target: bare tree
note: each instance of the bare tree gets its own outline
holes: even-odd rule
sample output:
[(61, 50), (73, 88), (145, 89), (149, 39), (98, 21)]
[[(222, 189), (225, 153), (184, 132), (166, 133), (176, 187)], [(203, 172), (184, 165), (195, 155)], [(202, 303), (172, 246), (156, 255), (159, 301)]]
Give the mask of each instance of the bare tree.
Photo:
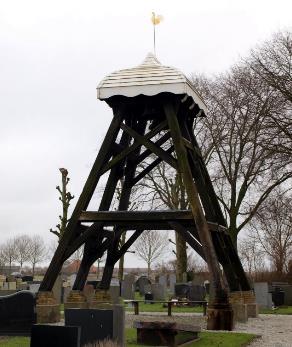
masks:
[(33, 276), (35, 272), (35, 268), (37, 264), (45, 260), (47, 256), (47, 252), (43, 239), (38, 235), (36, 235), (31, 238), (30, 253), (28, 258), (28, 262), (31, 264), (32, 270), (32, 271)]
[(259, 46), (251, 52), (251, 57), (248, 61), (254, 72), (270, 86), (281, 93), (284, 98), (292, 103), (292, 33), (289, 31), (275, 33), (272, 39)]
[(151, 266), (152, 264), (162, 257), (167, 248), (168, 244), (168, 240), (167, 233), (154, 230), (143, 231), (138, 240), (133, 244), (133, 248), (137, 257), (145, 261), (147, 265), (148, 271), (148, 277), (150, 276)]
[(284, 271), (288, 271), (288, 265), (289, 261), (292, 257), (292, 198), (277, 189), (265, 202), (257, 212), (252, 224), (252, 228), (254, 232), (254, 236), (256, 240), (261, 246), (264, 251), (269, 257), (272, 262), (274, 268), (278, 274), (282, 274)]
[(277, 151), (283, 155), (283, 160), (291, 162), (292, 144), (292, 33), (288, 31), (284, 32), (278, 32), (269, 40), (252, 51), (250, 57), (246, 61), (257, 76), (260, 79), (268, 86), (278, 94), (278, 97), (283, 99), (283, 104), (280, 113), (275, 114), (271, 114), (267, 120), (267, 124), (269, 124), (269, 131), (271, 132), (274, 140), (272, 145)]
[(31, 238), (27, 235), (20, 235), (14, 239), (15, 245), (15, 261), (17, 261), (20, 265), (21, 270), (22, 268), (24, 263), (28, 261), (31, 250)]
[(11, 273), (11, 267), (13, 262), (16, 261), (16, 250), (15, 239), (9, 239), (3, 244), (1, 254), (5, 263), (9, 265), (10, 271)]
[(257, 239), (255, 238), (253, 233), (248, 233), (245, 237), (240, 239), (238, 250), (239, 256), (243, 265), (245, 269), (252, 278), (253, 274), (263, 270), (265, 263), (265, 253)]
[(200, 89), (208, 106), (208, 115), (204, 121), (206, 130), (204, 138), (211, 138), (214, 148), (209, 159), (209, 171), (219, 199), (224, 209), (229, 226), (229, 232), (236, 246), (238, 233), (248, 224), (272, 191), (292, 176), (291, 170), (287, 165), (268, 144), (273, 143), (273, 135), (267, 133), (267, 127), (266, 120), (271, 114), (275, 115), (281, 112), (283, 100), (255, 74), (251, 68), (245, 65), (239, 65), (232, 68), (228, 74), (219, 76), (211, 80), (203, 77), (193, 79), (196, 87)]
[(60, 168), (59, 171), (61, 172), (62, 178), (62, 190), (59, 185), (56, 188), (60, 194), (59, 199), (61, 201), (62, 205), (62, 215), (59, 216), (60, 222), (57, 226), (57, 230), (50, 229), (50, 233), (51, 232), (56, 235), (59, 239), (59, 241), (62, 237), (66, 229), (68, 222), (68, 210), (70, 205), (70, 201), (75, 197), (73, 196), (72, 196), (70, 192), (67, 192), (67, 186), (70, 180), (68, 176), (68, 170), (64, 168)]

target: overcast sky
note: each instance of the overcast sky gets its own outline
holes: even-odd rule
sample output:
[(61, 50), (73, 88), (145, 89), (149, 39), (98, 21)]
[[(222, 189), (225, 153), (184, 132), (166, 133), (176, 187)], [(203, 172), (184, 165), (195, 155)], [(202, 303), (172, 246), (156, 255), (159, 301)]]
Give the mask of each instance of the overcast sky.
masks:
[[(211, 74), (224, 71), (259, 42), (270, 37), (274, 31), (292, 27), (292, 0), (236, 0), (207, 1), (189, 0), (172, 1), (168, 0), (78, 1), (0, 0), (0, 173), (0, 223), (1, 241), (23, 233), (41, 235), (49, 245), (54, 236), (47, 231), (56, 224), (61, 209), (55, 187), (60, 181), (59, 167), (68, 168), (71, 179), (70, 190), (78, 198), (112, 116), (110, 110), (105, 103), (96, 100), (96, 86), (105, 75), (115, 70), (134, 66), (140, 63), (153, 46), (153, 30), (150, 19), (152, 10), (164, 16), (164, 20), (157, 28), (157, 56), (162, 63), (179, 68), (188, 75), (193, 72)], [(144, 266), (133, 255), (129, 255), (125, 266)]]

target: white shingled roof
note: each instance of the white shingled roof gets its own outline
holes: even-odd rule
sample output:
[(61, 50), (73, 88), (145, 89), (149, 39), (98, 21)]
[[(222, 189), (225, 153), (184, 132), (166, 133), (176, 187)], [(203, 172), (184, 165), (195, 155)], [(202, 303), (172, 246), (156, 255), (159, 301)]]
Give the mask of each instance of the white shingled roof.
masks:
[(167, 92), (175, 94), (185, 94), (193, 98), (194, 102), (206, 113), (206, 105), (191, 83), (183, 73), (177, 69), (172, 67), (162, 65), (152, 53), (149, 53), (146, 57), (143, 63), (133, 68), (120, 70), (107, 75), (100, 83), (97, 88), (97, 98), (103, 100), (116, 95), (120, 95), (128, 97), (133, 97), (141, 94), (143, 95), (152, 96), (163, 92)]

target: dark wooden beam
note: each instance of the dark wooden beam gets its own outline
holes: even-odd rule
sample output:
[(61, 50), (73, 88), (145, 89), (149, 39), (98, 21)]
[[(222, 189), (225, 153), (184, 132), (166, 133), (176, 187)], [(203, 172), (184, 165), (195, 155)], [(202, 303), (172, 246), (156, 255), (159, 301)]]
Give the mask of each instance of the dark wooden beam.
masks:
[[(134, 178), (132, 184), (134, 185), (136, 184), (142, 179), (149, 173), (158, 165), (163, 161), (161, 158), (158, 158), (151, 163), (141, 172)], [(166, 152), (170, 154), (174, 151), (174, 147), (172, 145)]]
[(136, 241), (143, 231), (144, 230), (136, 230), (125, 243), (116, 253), (115, 258), (116, 256), (116, 261), (120, 259), (127, 251), (133, 244)]
[(156, 146), (155, 143), (145, 138), (147, 137), (139, 134), (134, 130), (129, 127), (123, 123), (122, 122), (121, 127), (122, 129), (128, 132), (128, 134), (132, 136), (136, 141), (147, 148), (152, 152), (169, 164), (171, 166), (176, 169), (177, 169), (177, 160), (160, 147)]
[(175, 222), (169, 222), (170, 227), (177, 232), (182, 235), (182, 236), (189, 245), (205, 260), (206, 260), (202, 246), (189, 232), (184, 226), (179, 223)]
[[(140, 141), (136, 141), (129, 147), (125, 149), (116, 156), (108, 163), (104, 166), (102, 170), (102, 174), (103, 174), (124, 159), (130, 154), (132, 153), (140, 147), (142, 146), (141, 142)], [(151, 138), (153, 137), (163, 129), (164, 129), (166, 125), (166, 121), (163, 121), (151, 131), (147, 134), (145, 136), (139, 135), (140, 136), (146, 140)], [(126, 127), (130, 129), (129, 127), (124, 124), (123, 123), (123, 127)]]

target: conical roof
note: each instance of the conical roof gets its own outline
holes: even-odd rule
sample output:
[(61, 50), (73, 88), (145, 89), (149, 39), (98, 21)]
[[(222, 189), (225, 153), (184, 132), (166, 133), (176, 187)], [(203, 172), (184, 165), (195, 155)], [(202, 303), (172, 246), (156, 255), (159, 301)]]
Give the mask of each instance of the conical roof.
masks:
[(100, 83), (97, 88), (97, 99), (104, 100), (116, 95), (120, 95), (128, 97), (134, 97), (138, 95), (143, 95), (152, 96), (160, 93), (167, 92), (175, 94), (185, 94), (191, 97), (198, 106), (206, 113), (206, 105), (192, 84), (182, 72), (175, 68), (162, 65), (152, 53), (149, 53), (141, 64), (136, 67), (117, 71), (106, 76)]

